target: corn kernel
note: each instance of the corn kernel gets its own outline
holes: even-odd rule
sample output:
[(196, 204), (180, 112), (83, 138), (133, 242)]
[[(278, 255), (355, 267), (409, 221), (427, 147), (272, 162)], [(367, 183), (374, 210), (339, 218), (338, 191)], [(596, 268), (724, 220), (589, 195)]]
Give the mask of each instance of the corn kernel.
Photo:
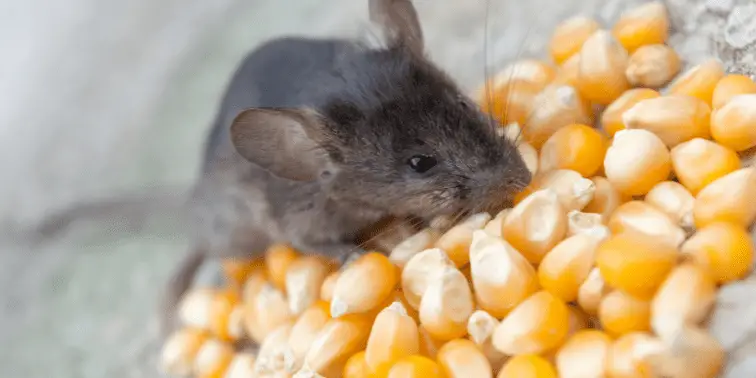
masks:
[(231, 345), (216, 339), (208, 339), (202, 345), (196, 354), (194, 362), (193, 372), (195, 376), (206, 378), (222, 378), (231, 362), (234, 356), (234, 350)]
[(714, 140), (728, 147), (740, 152), (756, 146), (756, 111), (754, 110), (756, 105), (756, 94), (744, 94), (732, 97), (725, 105), (713, 112), (711, 119), (711, 133)]
[(535, 270), (524, 257), (505, 241), (498, 237), (492, 236), (483, 231), (475, 231), (470, 250), (472, 281), (478, 306), (492, 315), (499, 318), (503, 317), (517, 305), (538, 290), (538, 279)]
[(483, 111), (491, 115), (502, 123), (524, 122), (532, 106), (533, 98), (554, 78), (555, 70), (551, 66), (538, 60), (526, 59), (508, 65), (500, 72), (482, 89), (479, 100)]
[(469, 335), (469, 339), (473, 341), (481, 350), (493, 368), (493, 373), (496, 374), (507, 357), (507, 356), (494, 348), (491, 338), (496, 327), (500, 322), (486, 311), (478, 310), (472, 314), (468, 320), (467, 330)]
[[(374, 309), (391, 294), (397, 282), (397, 269), (388, 259), (385, 255), (377, 252), (371, 252), (363, 255), (345, 268), (339, 277), (334, 288), (333, 298), (331, 302), (331, 316), (339, 317), (345, 314), (363, 312)], [(371, 285), (365, 285), (364, 282), (371, 282)]]
[(605, 377), (605, 373), (604, 368), (612, 342), (609, 336), (602, 332), (597, 330), (583, 330), (576, 333), (561, 347), (556, 356), (556, 365), (559, 376), (565, 378)]
[(605, 238), (611, 233), (608, 227), (603, 224), (602, 218), (601, 214), (572, 211), (567, 214), (568, 218), (568, 229), (567, 236), (569, 237), (580, 234), (586, 234), (601, 239)]
[(365, 359), (366, 351), (360, 351), (351, 356), (347, 361), (344, 367), (342, 377), (345, 378), (372, 378), (370, 370)]
[(537, 150), (532, 146), (526, 142), (522, 141), (517, 144), (517, 149), (519, 153), (531, 175), (535, 175), (539, 170), (539, 155)]
[(545, 62), (534, 59), (524, 59), (509, 64), (496, 74), (491, 83), (493, 88), (498, 88), (513, 83), (518, 83), (523, 82), (532, 84), (542, 89), (551, 82), (555, 74), (553, 66)]
[(455, 339), (444, 344), (438, 352), (437, 360), (446, 378), (487, 377), (493, 377), (492, 369), (488, 361), (480, 349), (471, 341), (464, 339)]
[(619, 290), (615, 290), (606, 295), (601, 302), (598, 314), (604, 331), (613, 336), (618, 337), (633, 332), (650, 331), (651, 302), (647, 300), (643, 300), (635, 298)]
[(257, 272), (262, 270), (262, 261), (259, 259), (225, 259), (221, 261), (221, 265), (224, 275), (233, 288), (241, 288), (246, 281), (248, 277)]
[(181, 323), (187, 326), (208, 330), (215, 336), (224, 341), (236, 339), (241, 336), (235, 329), (235, 323), (232, 323), (232, 314), (239, 304), (239, 299), (237, 294), (232, 290), (199, 289), (190, 292), (182, 299), (179, 305), (178, 312)]
[(579, 88), (579, 76), (580, 58), (580, 54), (574, 54), (559, 67), (552, 83), (552, 85), (567, 85), (575, 88)]
[(612, 33), (629, 52), (633, 52), (642, 46), (656, 44), (663, 44), (667, 40), (669, 32), (669, 21), (667, 11), (664, 5), (659, 1), (654, 1), (636, 7), (623, 12), (613, 27)]
[(594, 19), (584, 16), (574, 16), (558, 24), (552, 34), (548, 48), (551, 56), (555, 63), (560, 65), (579, 52), (584, 42), (596, 31), (600, 28), (600, 24)]
[(608, 143), (605, 137), (590, 126), (578, 124), (571, 124), (558, 130), (545, 142), (541, 149), (539, 162), (541, 171), (545, 172), (557, 169), (567, 169), (576, 171), (585, 177), (593, 175), (601, 168)]
[(580, 94), (586, 99), (599, 104), (608, 105), (621, 96), (624, 91), (631, 88), (625, 73), (629, 60), (628, 53), (612, 34), (605, 30), (597, 30), (586, 40), (581, 49), (580, 54), (578, 81)]
[(331, 302), (333, 297), (333, 292), (337, 281), (341, 273), (340, 271), (334, 271), (325, 278), (320, 288), (320, 299), (326, 302)]
[(419, 309), (421, 323), (430, 336), (438, 340), (449, 340), (465, 336), (468, 318), (474, 310), (473, 296), (468, 283), (464, 275), (454, 267), (446, 266), (438, 279), (430, 283), (422, 296)]
[(712, 100), (712, 109), (719, 109), (731, 100), (735, 96), (745, 94), (756, 94), (756, 83), (749, 77), (744, 75), (730, 74), (720, 79), (714, 90)]
[(634, 88), (626, 91), (606, 108), (602, 114), (601, 119), (602, 127), (609, 137), (612, 137), (619, 131), (627, 128), (624, 122), (623, 117), (624, 113), (638, 103), (644, 100), (656, 98), (661, 96), (658, 92), (652, 89), (644, 88)]
[(267, 277), (276, 288), (283, 291), (285, 290), (285, 282), (286, 272), (293, 261), (297, 259), (300, 255), (296, 250), (289, 246), (284, 244), (274, 244), (268, 248), (265, 257), (265, 265), (267, 268)]
[(591, 179), (593, 182), (595, 188), (593, 198), (582, 210), (583, 213), (592, 213), (599, 214), (603, 222), (606, 222), (615, 209), (628, 200), (627, 196), (623, 195), (617, 190), (614, 187), (605, 177), (597, 176)]
[(289, 306), (292, 314), (299, 315), (319, 299), (320, 291), (323, 282), (332, 268), (324, 258), (313, 256), (305, 256), (292, 262), (287, 271), (286, 276), (285, 285), (288, 296)]
[(289, 323), (280, 326), (270, 332), (260, 346), (255, 368), (256, 372), (264, 376), (286, 373), (292, 373), (296, 371), (295, 366), (295, 362), (288, 344), (293, 324)]
[(711, 223), (718, 221), (729, 221), (747, 227), (756, 219), (756, 169), (752, 168), (743, 168), (728, 174), (714, 181), (708, 185), (697, 194), (694, 206), (694, 220), (697, 228), (702, 228)]
[(548, 138), (561, 127), (575, 123), (591, 123), (590, 105), (581, 96), (575, 88), (567, 85), (549, 85), (531, 101), (532, 107), (527, 117), (522, 130), (525, 141), (531, 144), (534, 148), (539, 149)]
[(724, 76), (724, 69), (721, 63), (715, 59), (710, 59), (702, 63), (693, 67), (684, 73), (669, 85), (668, 89), (668, 93), (674, 95), (685, 95), (694, 97), (702, 100), (711, 108), (714, 89), (718, 83)]
[(597, 265), (605, 282), (615, 288), (640, 299), (650, 299), (674, 266), (677, 258), (677, 252), (674, 246), (667, 243), (660, 243), (658, 238), (635, 232), (627, 232), (610, 237), (599, 245), (597, 253)]
[(401, 302), (395, 302), (379, 313), (372, 327), (365, 352), (365, 361), (373, 373), (388, 371), (389, 367), (398, 360), (406, 356), (419, 354), (419, 337), (417, 325), (407, 313)]
[(686, 327), (675, 335), (660, 348), (656, 346), (651, 347), (645, 358), (653, 370), (656, 376), (680, 378), (712, 378), (720, 376), (725, 356), (725, 351), (718, 341), (704, 330), (690, 327)]
[[(589, 315), (584, 311), (577, 306), (572, 304), (568, 304), (569, 315), (568, 328), (568, 337), (570, 337), (576, 333), (580, 331), (591, 327), (591, 319)], [(552, 353), (555, 351), (549, 351)]]
[(578, 293), (577, 302), (582, 309), (589, 315), (593, 316), (597, 315), (600, 304), (606, 294), (610, 293), (610, 288), (606, 284), (598, 268), (593, 268), (586, 279), (579, 288)]
[(253, 300), (244, 304), (244, 325), (247, 332), (255, 342), (262, 342), (271, 331), (276, 328), (293, 320), (293, 315), (290, 310), (284, 294), (267, 282), (260, 290)]
[(426, 330), (421, 323), (418, 328), (420, 339), (419, 350), (421, 355), (435, 360), (439, 348), (443, 345), (444, 341), (433, 338), (427, 330)]
[(663, 241), (676, 248), (685, 240), (686, 234), (682, 228), (673, 222), (671, 218), (664, 213), (650, 205), (642, 201), (634, 200), (621, 205), (613, 214), (609, 220), (608, 225), (613, 234), (619, 234), (628, 231), (639, 233), (656, 237), (659, 241)]
[(295, 364), (296, 368), (300, 368), (309, 349), (312, 343), (320, 331), (330, 319), (328, 303), (320, 300), (311, 306), (301, 314), (292, 327), (288, 341)]
[(708, 271), (716, 282), (722, 284), (745, 278), (751, 271), (754, 259), (754, 246), (748, 233), (744, 227), (727, 222), (714, 222), (700, 229), (682, 245), (681, 252)]
[(415, 309), (419, 309), (421, 298), (429, 285), (433, 282), (438, 281), (447, 267), (454, 266), (446, 253), (442, 250), (437, 248), (432, 248), (419, 253), (410, 259), (402, 272), (401, 283), (403, 292), (409, 304)]
[(538, 278), (542, 287), (558, 298), (566, 302), (576, 301), (580, 285), (585, 281), (593, 266), (596, 248), (602, 239), (586, 234), (578, 234), (565, 239), (548, 252), (538, 267)]
[(484, 226), (483, 230), (493, 236), (502, 237), (501, 232), (502, 225), (504, 221), (511, 211), (511, 209), (505, 209), (500, 211), (497, 215)]
[(581, 176), (581, 174), (573, 170), (565, 169), (559, 169), (548, 172), (544, 172), (536, 177), (531, 184), (529, 188), (524, 191), (522, 195), (526, 196), (537, 190), (551, 189), (556, 193), (560, 203), (565, 211), (580, 210), (584, 208), (592, 199), (595, 191), (595, 186), (592, 181)]
[(691, 263), (686, 263), (675, 268), (660, 287), (652, 302), (652, 311), (651, 324), (655, 333), (663, 339), (670, 340), (686, 326), (696, 326), (703, 321), (714, 304), (716, 291), (715, 282), (706, 270)]
[(242, 378), (254, 376), (255, 372), (255, 368), (256, 358), (254, 354), (245, 352), (240, 353), (236, 353), (228, 367), (223, 378)]
[(182, 328), (170, 335), (162, 347), (160, 359), (160, 369), (163, 373), (174, 376), (184, 376), (189, 375), (192, 371), (194, 362), (198, 352), (204, 343), (208, 340), (209, 336), (208, 332), (204, 330), (196, 328)]
[(506, 362), (497, 376), (497, 378), (557, 378), (557, 373), (552, 363), (540, 356), (532, 354), (526, 354), (515, 356)]
[(659, 88), (670, 82), (679, 71), (681, 67), (681, 62), (676, 52), (670, 47), (663, 44), (643, 45), (631, 54), (626, 72), (626, 75), (631, 85), (653, 88)]
[(665, 181), (658, 184), (648, 192), (644, 199), (645, 202), (668, 216), (674, 222), (687, 230), (693, 228), (693, 208), (695, 200), (693, 196), (682, 184), (672, 181)]
[(605, 173), (607, 178), (618, 191), (628, 196), (645, 194), (660, 182), (667, 180), (671, 171), (671, 160), (669, 151), (661, 139), (649, 131), (641, 129), (623, 130), (616, 133), (612, 143), (606, 153), (604, 164)]
[(670, 148), (694, 138), (708, 138), (710, 134), (710, 123), (711, 111), (709, 105), (694, 97), (679, 95), (668, 95), (641, 101), (623, 113), (623, 123), (627, 129), (644, 129), (650, 131), (656, 135)]
[(439, 231), (433, 228), (429, 227), (400, 242), (391, 252), (389, 256), (389, 260), (398, 267), (403, 268), (412, 257), (422, 251), (432, 247), (441, 235)]
[(688, 188), (693, 195), (715, 180), (740, 168), (740, 160), (736, 152), (728, 148), (708, 140), (697, 138), (674, 147), (671, 151), (671, 157), (674, 170), (679, 181)]
[(490, 214), (484, 212), (475, 214), (458, 224), (454, 226), (441, 236), (436, 242), (434, 246), (441, 249), (446, 252), (449, 258), (457, 267), (461, 267), (469, 263), (469, 246), (472, 239), (473, 231), (482, 229), (491, 219)]
[(567, 229), (567, 221), (565, 211), (561, 205), (555, 192), (550, 189), (537, 191), (515, 206), (510, 214), (502, 225), (502, 234), (507, 241), (529, 261), (534, 264), (540, 262), (548, 251), (565, 237)]
[(532, 353), (537, 354), (556, 348), (564, 342), (568, 331), (569, 311), (566, 305), (556, 297), (545, 291), (540, 291), (524, 301), (505, 317), (495, 330), (492, 341), (495, 348), (503, 353), (511, 355), (528, 354)]
[(371, 318), (362, 314), (348, 314), (341, 317), (329, 320), (321, 329), (313, 341), (305, 357), (304, 366), (325, 376), (333, 376), (342, 371), (347, 359), (357, 352), (364, 349), (369, 335)]
[(440, 366), (434, 361), (426, 357), (414, 355), (399, 360), (389, 371), (387, 378), (440, 378), (444, 377)]
[(655, 354), (664, 349), (664, 347), (661, 341), (647, 333), (641, 332), (633, 332), (625, 335), (616, 340), (612, 345), (609, 350), (606, 367), (607, 376), (614, 378), (654, 378), (652, 367), (648, 361), (648, 354)]

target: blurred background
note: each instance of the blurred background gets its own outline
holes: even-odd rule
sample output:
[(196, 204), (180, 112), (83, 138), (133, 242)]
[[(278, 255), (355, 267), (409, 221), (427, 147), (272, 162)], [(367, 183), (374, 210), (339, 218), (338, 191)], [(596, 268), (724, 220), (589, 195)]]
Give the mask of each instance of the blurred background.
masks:
[[(135, 192), (183, 193), (196, 180), (204, 140), (228, 79), (241, 58), (259, 43), (280, 35), (366, 37), (367, 5), (366, 0), (161, 0), (71, 0), (60, 2), (39, 0), (7, 1), (0, 2), (0, 223), (5, 231), (30, 227), (73, 204)], [(152, 216), (148, 225), (115, 234), (109, 221), (80, 221), (60, 236), (41, 245), (10, 235), (0, 242), (0, 369), (5, 377), (158, 377), (154, 362), (159, 347), (154, 316), (156, 301), (170, 272), (187, 248), (179, 220), (166, 213)], [(430, 56), (471, 92), (483, 82), (486, 63), (494, 70), (519, 57), (541, 56), (553, 26), (559, 21), (576, 14), (592, 15), (608, 25), (625, 9), (641, 0), (487, 0), (449, 0), (415, 0), (424, 27)], [(711, 54), (721, 57), (730, 70), (753, 74), (756, 5), (747, 0), (667, 0), (675, 28), (671, 43), (690, 65)], [(722, 305), (713, 322), (718, 336), (726, 346), (736, 348), (729, 366), (728, 377), (756, 377), (756, 346), (744, 336), (756, 320), (756, 292), (752, 279), (723, 292)], [(489, 41), (484, 51), (485, 31)]]

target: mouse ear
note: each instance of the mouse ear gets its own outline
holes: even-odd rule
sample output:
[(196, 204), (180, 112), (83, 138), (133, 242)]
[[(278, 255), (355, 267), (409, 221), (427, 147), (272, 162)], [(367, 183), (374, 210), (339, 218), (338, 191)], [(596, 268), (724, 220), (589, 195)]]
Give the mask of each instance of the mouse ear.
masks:
[(406, 47), (418, 54), (422, 54), (424, 47), (424, 40), (422, 31), (416, 10), (411, 0), (369, 0), (369, 9), (371, 21), (378, 23), (382, 26), (393, 44), (401, 45)]
[(321, 173), (329, 168), (330, 160), (326, 152), (319, 145), (313, 137), (319, 134), (321, 123), (317, 114), (309, 110), (301, 109), (261, 108), (253, 108), (242, 111), (234, 120), (230, 130), (232, 143), (239, 154), (249, 161), (260, 166), (275, 175), (280, 177), (298, 181), (313, 181), (319, 178)]

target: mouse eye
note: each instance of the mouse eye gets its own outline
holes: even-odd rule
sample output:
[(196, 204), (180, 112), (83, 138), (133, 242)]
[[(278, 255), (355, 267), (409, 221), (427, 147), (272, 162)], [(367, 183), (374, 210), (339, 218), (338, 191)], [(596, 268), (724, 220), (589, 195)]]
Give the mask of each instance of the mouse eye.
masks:
[(431, 156), (423, 155), (416, 155), (412, 157), (407, 161), (409, 165), (415, 172), (422, 173), (426, 172), (435, 166), (436, 166), (437, 162), (436, 158)]

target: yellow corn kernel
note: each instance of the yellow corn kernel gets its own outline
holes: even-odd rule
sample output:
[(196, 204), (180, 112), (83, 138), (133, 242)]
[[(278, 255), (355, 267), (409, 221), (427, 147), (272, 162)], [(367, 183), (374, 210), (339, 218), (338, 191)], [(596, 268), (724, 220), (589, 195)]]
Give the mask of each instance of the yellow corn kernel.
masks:
[(749, 77), (745, 75), (729, 74), (720, 79), (714, 90), (712, 100), (712, 109), (719, 109), (731, 100), (734, 96), (746, 94), (756, 94), (756, 83)]
[(613, 336), (618, 337), (633, 332), (650, 331), (650, 323), (651, 305), (650, 301), (635, 298), (619, 290), (615, 290), (606, 295), (601, 302), (599, 309), (598, 316), (604, 331)]
[(305, 310), (293, 324), (288, 341), (295, 364), (296, 368), (300, 368), (309, 349), (312, 343), (320, 331), (330, 319), (328, 302), (318, 301)]
[(517, 305), (538, 290), (538, 280), (535, 269), (523, 256), (505, 241), (498, 237), (492, 236), (483, 231), (475, 231), (470, 250), (470, 258), (471, 272), (475, 295), (478, 306), (498, 318), (503, 317)]
[(557, 373), (552, 363), (540, 356), (532, 354), (524, 354), (515, 356), (507, 361), (502, 367), (496, 378), (557, 378)]
[(242, 303), (251, 303), (257, 295), (263, 286), (268, 283), (264, 269), (259, 269), (261, 270), (256, 270), (250, 273), (242, 287), (241, 293), (241, 297)]
[(489, 86), (495, 88), (499, 89), (507, 85), (514, 83), (527, 83), (543, 88), (552, 81), (555, 71), (552, 65), (542, 61), (534, 59), (523, 59), (509, 64), (496, 74)]
[(746, 229), (742, 226), (727, 222), (714, 222), (700, 229), (682, 245), (681, 252), (708, 271), (716, 282), (722, 284), (744, 278), (751, 272), (754, 259), (754, 246)]
[(568, 228), (567, 237), (569, 237), (580, 234), (585, 234), (602, 239), (606, 237), (611, 233), (608, 227), (603, 224), (602, 216), (600, 214), (575, 211), (572, 211), (567, 214), (568, 220)]
[(223, 378), (242, 378), (254, 376), (255, 370), (256, 358), (254, 354), (246, 352), (239, 352), (241, 353), (236, 353), (228, 367)]
[(608, 222), (608, 226), (613, 234), (619, 234), (627, 231), (631, 231), (656, 237), (658, 240), (663, 241), (676, 248), (686, 239), (686, 233), (680, 226), (673, 222), (671, 218), (661, 211), (642, 201), (635, 200), (627, 202), (616, 209)]
[(244, 304), (244, 325), (247, 332), (255, 342), (262, 342), (271, 331), (276, 328), (293, 320), (293, 315), (290, 310), (284, 294), (267, 282), (260, 290), (252, 301)]
[(668, 243), (660, 242), (659, 238), (636, 232), (625, 232), (621, 234), (614, 235), (599, 245), (597, 253), (597, 265), (605, 282), (609, 285), (639, 299), (650, 299), (674, 266), (677, 258), (677, 252), (675, 247)]
[(672, 95), (685, 95), (694, 97), (702, 100), (711, 108), (714, 89), (718, 83), (725, 75), (724, 69), (721, 63), (715, 59), (710, 59), (702, 63), (693, 67), (685, 72), (669, 85), (668, 89), (668, 93)]
[(589, 315), (593, 316), (597, 315), (600, 304), (605, 295), (610, 292), (610, 288), (606, 284), (598, 268), (593, 268), (586, 279), (579, 288), (577, 302), (582, 309)]
[(681, 67), (681, 62), (676, 52), (669, 46), (662, 44), (653, 44), (640, 47), (631, 54), (627, 68), (625, 73), (631, 85), (653, 88), (659, 88), (670, 82), (679, 71)]
[[(373, 310), (390, 295), (397, 283), (397, 269), (384, 254), (376, 252), (369, 252), (360, 257), (342, 271), (335, 285), (331, 305), (331, 315), (336, 318), (346, 314), (364, 312)], [(364, 285), (367, 281), (371, 285)]]
[(500, 211), (497, 215), (484, 226), (483, 230), (493, 236), (502, 237), (501, 232), (502, 225), (504, 221), (511, 211), (511, 209), (505, 209)]
[(488, 360), (482, 352), (472, 341), (464, 339), (455, 339), (444, 344), (438, 352), (437, 360), (446, 378), (487, 377), (493, 378), (492, 368)]
[(607, 357), (606, 372), (609, 377), (614, 378), (654, 378), (655, 376), (651, 365), (648, 360), (649, 354), (655, 354), (664, 349), (664, 346), (661, 341), (649, 334), (644, 332), (635, 332), (624, 335), (612, 343)]
[(175, 376), (188, 376), (192, 371), (194, 362), (198, 352), (204, 343), (208, 340), (209, 336), (208, 332), (204, 330), (196, 328), (183, 328), (176, 331), (169, 336), (162, 347), (160, 359), (160, 371), (168, 375)]
[(625, 111), (623, 115), (623, 123), (627, 129), (644, 129), (650, 131), (656, 135), (670, 148), (694, 138), (708, 138), (710, 134), (710, 123), (711, 111), (709, 105), (694, 97), (681, 95), (669, 95), (640, 101), (631, 108)]
[(440, 366), (434, 361), (426, 357), (417, 355), (413, 355), (402, 359), (392, 366), (388, 373), (387, 378), (445, 378)]
[(698, 193), (694, 205), (694, 219), (696, 228), (702, 228), (709, 224), (719, 221), (728, 221), (748, 228), (756, 217), (756, 169), (750, 167), (740, 169), (724, 176), (712, 182)]
[(693, 228), (693, 208), (695, 200), (694, 196), (681, 184), (673, 181), (664, 181), (653, 187), (644, 198), (645, 202), (670, 217), (673, 222), (687, 230)]
[(306, 256), (293, 261), (287, 270), (285, 284), (290, 309), (293, 315), (299, 315), (319, 299), (320, 293), (320, 289), (331, 268), (330, 263), (323, 258), (315, 256)]
[(493, 368), (493, 373), (496, 374), (507, 356), (495, 349), (492, 343), (491, 338), (496, 327), (500, 322), (486, 311), (478, 310), (472, 314), (468, 320), (467, 330), (469, 335), (469, 339), (473, 341), (481, 350)]
[(432, 338), (439, 340), (449, 340), (465, 336), (468, 318), (474, 310), (473, 295), (465, 277), (457, 268), (446, 266), (439, 277), (428, 285), (422, 297), (419, 309), (419, 314), (422, 325)]
[(334, 271), (325, 278), (320, 288), (320, 299), (326, 302), (330, 303), (333, 297), (333, 292), (337, 281), (341, 273), (340, 271)]
[(658, 92), (652, 89), (644, 88), (634, 88), (626, 91), (606, 108), (602, 114), (601, 119), (602, 127), (609, 137), (613, 137), (617, 132), (626, 128), (623, 118), (624, 113), (638, 103), (644, 100), (656, 98), (661, 96)]
[(499, 72), (481, 91), (479, 100), (483, 110), (503, 123), (524, 122), (532, 106), (533, 99), (553, 78), (555, 74), (554, 68), (543, 62), (532, 59), (527, 59), (512, 63)]
[(526, 190), (522, 195), (526, 196), (536, 190), (551, 189), (556, 193), (560, 203), (564, 211), (581, 210), (592, 200), (595, 190), (595, 184), (590, 180), (585, 178), (579, 173), (573, 170), (565, 169), (559, 169), (548, 172), (544, 172), (536, 177), (531, 184), (530, 189)]
[(646, 359), (656, 376), (663, 377), (688, 378), (712, 378), (720, 376), (725, 356), (725, 350), (714, 337), (704, 330), (691, 327), (686, 327), (675, 335), (660, 348), (656, 346), (651, 346), (651, 352), (646, 353)]
[(238, 296), (234, 290), (198, 289), (188, 293), (182, 300), (179, 306), (178, 311), (180, 322), (186, 326), (209, 330), (215, 337), (225, 341), (238, 339), (241, 335), (236, 330), (236, 323), (232, 321), (232, 314), (239, 304), (239, 300)]
[(514, 355), (534, 353), (535, 354), (542, 353), (557, 347), (563, 343), (567, 335), (569, 322), (569, 311), (566, 305), (556, 297), (545, 291), (540, 291), (524, 301), (505, 317), (495, 330), (492, 340), (496, 349), (508, 355)]
[(659, 1), (654, 1), (636, 7), (623, 12), (613, 27), (612, 33), (629, 52), (633, 52), (642, 46), (656, 44), (663, 44), (667, 40), (669, 32), (669, 21), (667, 11), (664, 5)]
[(584, 43), (580, 51), (578, 82), (580, 94), (587, 100), (607, 106), (621, 96), (623, 92), (631, 88), (625, 73), (629, 59), (628, 53), (612, 34), (605, 30), (596, 30)]
[(492, 218), (487, 212), (475, 214), (458, 224), (454, 226), (441, 236), (436, 242), (434, 246), (445, 251), (451, 261), (459, 268), (464, 266), (469, 263), (469, 246), (472, 239), (473, 231), (482, 229)]
[(538, 276), (541, 286), (555, 296), (566, 302), (570, 302), (577, 299), (579, 287), (586, 279), (593, 267), (596, 249), (602, 238), (586, 234), (578, 234), (565, 239), (548, 252), (538, 267)]
[(401, 302), (394, 302), (379, 313), (372, 327), (365, 352), (365, 361), (373, 373), (388, 371), (389, 367), (398, 360), (406, 356), (419, 354), (419, 337), (417, 325), (413, 319), (409, 316)]
[(650, 131), (639, 129), (623, 130), (616, 133), (612, 143), (606, 153), (604, 164), (604, 170), (607, 178), (618, 191), (629, 196), (646, 194), (654, 186), (660, 182), (667, 180), (671, 172), (671, 160), (669, 151), (661, 139)]
[(604, 177), (596, 176), (591, 179), (593, 182), (595, 188), (593, 198), (582, 210), (583, 213), (595, 213), (601, 216), (602, 221), (606, 222), (615, 209), (628, 200), (627, 196), (623, 195), (617, 190), (614, 187), (609, 180)]
[(579, 86), (579, 78), (580, 54), (574, 54), (559, 67), (552, 83), (552, 85), (567, 85), (576, 88)]
[(221, 261), (221, 266), (225, 277), (234, 288), (241, 288), (244, 284), (249, 276), (263, 269), (263, 260), (256, 258), (250, 259), (230, 258)]
[(369, 334), (371, 319), (363, 314), (348, 314), (341, 317), (329, 320), (321, 329), (313, 341), (305, 357), (304, 366), (325, 376), (335, 376), (342, 371), (347, 359), (352, 355), (365, 348)]
[(417, 254), (429, 248), (431, 248), (441, 235), (439, 231), (433, 228), (428, 227), (399, 243), (391, 252), (389, 256), (389, 260), (398, 267), (403, 268), (410, 259)]
[(556, 366), (560, 378), (567, 378), (605, 377), (605, 371), (604, 367), (612, 344), (611, 338), (603, 332), (596, 330), (580, 330), (567, 340), (567, 341), (556, 354)]
[(551, 56), (555, 63), (560, 65), (579, 52), (584, 42), (596, 31), (600, 28), (600, 24), (594, 19), (584, 16), (574, 16), (558, 24), (553, 33), (548, 48)]
[(654, 332), (664, 340), (670, 340), (686, 326), (698, 326), (708, 314), (715, 301), (716, 289), (715, 282), (709, 273), (703, 268), (691, 263), (685, 263), (675, 268), (669, 275), (660, 287), (653, 300), (651, 309), (652, 313), (651, 322)]
[(433, 282), (438, 281), (447, 267), (454, 266), (447, 254), (443, 250), (436, 248), (432, 248), (421, 252), (412, 257), (405, 266), (402, 272), (401, 281), (402, 290), (409, 304), (415, 309), (419, 309), (421, 298), (429, 285)]
[(715, 180), (740, 168), (741, 164), (736, 152), (713, 141), (697, 138), (674, 147), (671, 151), (671, 155), (673, 167), (678, 180), (694, 195), (706, 186)]
[(599, 171), (603, 162), (608, 142), (604, 136), (590, 126), (579, 124), (570, 124), (556, 131), (544, 144), (541, 149), (539, 162), (541, 171), (545, 172), (557, 169), (567, 169), (576, 171), (585, 177), (593, 175)]
[(296, 250), (289, 246), (284, 244), (274, 244), (268, 248), (265, 257), (265, 265), (267, 268), (267, 274), (268, 278), (275, 287), (283, 291), (285, 290), (285, 279), (287, 270), (293, 261), (297, 259), (300, 255)]
[(575, 88), (567, 85), (549, 85), (531, 101), (532, 107), (525, 121), (520, 124), (525, 125), (522, 129), (524, 140), (531, 144), (534, 148), (539, 149), (548, 138), (561, 127), (575, 123), (591, 123), (590, 105), (578, 92)]
[(756, 146), (756, 94), (745, 94), (732, 97), (725, 105), (713, 112), (711, 119), (711, 133), (714, 140), (728, 147), (740, 152)]
[(217, 339), (207, 339), (199, 349), (194, 360), (193, 375), (204, 378), (222, 378), (231, 362), (234, 356), (234, 348), (229, 344)]
[(514, 207), (502, 226), (502, 236), (531, 263), (537, 263), (541, 261), (547, 252), (566, 236), (567, 226), (566, 213), (559, 201), (556, 192), (550, 189), (543, 189), (535, 192)]
[(351, 356), (347, 361), (344, 367), (342, 377), (345, 378), (372, 378), (370, 370), (367, 364), (365, 359), (366, 353), (365, 351), (360, 351)]
[(262, 376), (275, 375), (295, 372), (295, 362), (292, 357), (288, 342), (291, 332), (292, 326), (291, 322), (280, 326), (271, 331), (260, 345), (260, 347), (255, 366), (256, 372)]

